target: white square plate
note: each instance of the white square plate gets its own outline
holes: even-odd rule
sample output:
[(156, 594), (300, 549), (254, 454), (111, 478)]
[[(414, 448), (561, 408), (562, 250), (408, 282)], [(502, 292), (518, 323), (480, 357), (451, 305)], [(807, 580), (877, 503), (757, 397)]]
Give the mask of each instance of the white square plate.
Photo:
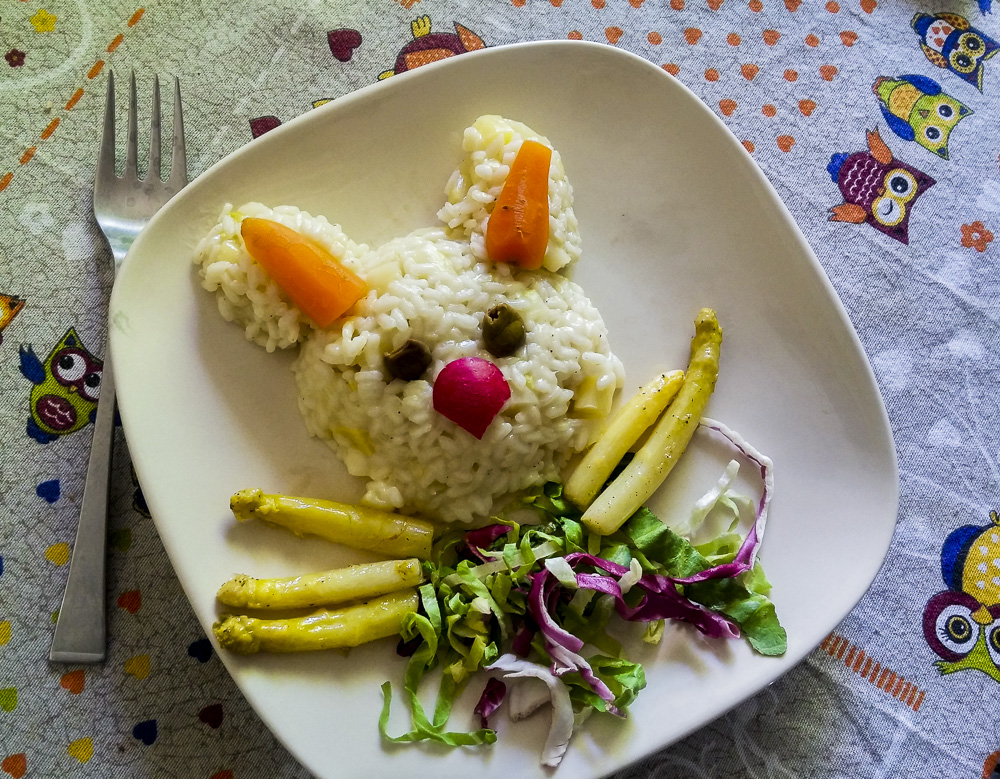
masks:
[[(776, 492), (761, 555), (789, 641), (782, 658), (756, 656), (743, 641), (711, 642), (684, 625), (669, 627), (661, 647), (630, 645), (628, 655), (643, 662), (649, 682), (625, 721), (595, 715), (575, 737), (559, 773), (576, 778), (604, 774), (673, 742), (750, 696), (793, 666), (849, 612), (877, 574), (893, 532), (899, 495), (896, 461), (886, 414), (860, 343), (828, 279), (775, 192), (737, 140), (697, 98), (658, 67), (611, 47), (575, 42), (544, 42), (472, 52), (373, 85), (310, 112), (232, 154), (195, 180), (155, 217), (133, 246), (116, 284), (111, 307), (111, 347), (123, 421), (139, 481), (170, 559), (204, 629), (211, 636), (217, 587), (236, 571), (258, 576), (291, 575), (355, 561), (361, 556), (251, 522), (237, 527), (228, 510), (229, 495), (243, 487), (351, 501), (362, 493), (329, 448), (309, 436), (297, 412), (289, 354), (267, 354), (219, 316), (213, 296), (201, 290), (190, 257), (225, 203), (291, 204), (340, 223), (352, 238), (373, 245), (434, 222), (446, 180), (460, 159), (462, 130), (485, 112), (525, 121), (559, 149), (574, 191), (585, 252), (573, 274), (601, 310), (627, 374), (625, 396), (661, 369), (685, 368), (695, 313), (704, 305), (716, 309), (725, 332), (720, 380), (707, 412), (740, 432), (775, 462)], [(397, 685), (391, 733), (409, 729), (399, 689), (404, 664), (389, 640), (349, 653), (221, 658), (249, 701), (292, 753), (317, 776), (544, 776), (538, 761), (549, 715), (514, 725), (499, 716), (500, 741), (487, 749), (383, 748), (376, 728), (383, 680)], [(687, 512), (690, 498), (714, 483), (730, 454), (701, 436), (652, 504), (664, 516)], [(472, 725), (471, 703), (452, 715), (455, 729)]]

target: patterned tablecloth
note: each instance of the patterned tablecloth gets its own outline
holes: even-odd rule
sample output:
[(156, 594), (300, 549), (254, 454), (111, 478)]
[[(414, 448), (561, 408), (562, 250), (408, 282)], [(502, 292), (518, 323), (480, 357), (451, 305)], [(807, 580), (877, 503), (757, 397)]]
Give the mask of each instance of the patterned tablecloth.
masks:
[[(1000, 56), (1000, 19), (966, 0), (424, 0), (273, 0), (267, 3), (160, 0), (142, 8), (125, 0), (3, 0), (0, 20), (0, 505), (0, 777), (267, 777), (307, 775), (246, 704), (194, 618), (148, 516), (119, 430), (109, 534), (109, 656), (101, 666), (55, 666), (45, 660), (66, 577), (92, 430), (84, 397), (76, 426), (54, 432), (41, 427), (32, 403), (47, 357), (74, 338), (98, 363), (104, 353), (112, 263), (90, 211), (93, 166), (107, 70), (136, 71), (145, 87), (152, 74), (181, 76), (192, 176), (280, 123), (381, 77), (474, 48), (538, 39), (581, 39), (621, 47), (660, 65), (688, 86), (729, 125), (780, 193), (837, 288), (873, 364), (891, 421), (902, 475), (898, 526), (883, 569), (858, 607), (792, 672), (697, 733), (620, 774), (624, 777), (988, 777), (1000, 757), (996, 696), (1000, 687), (1000, 449), (1000, 242)], [(894, 195), (895, 216), (881, 217), (863, 167), (881, 171), (891, 158), (913, 174), (918, 188)]]

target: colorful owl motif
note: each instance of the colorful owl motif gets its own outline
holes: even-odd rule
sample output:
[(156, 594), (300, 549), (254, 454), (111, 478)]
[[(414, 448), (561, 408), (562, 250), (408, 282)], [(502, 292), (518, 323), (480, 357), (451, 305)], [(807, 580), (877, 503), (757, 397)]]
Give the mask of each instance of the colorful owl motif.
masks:
[(918, 13), (912, 19), (911, 26), (921, 38), (921, 47), (928, 60), (938, 67), (949, 70), (982, 91), (983, 63), (994, 55), (1000, 47), (996, 41), (981, 31), (971, 26), (967, 19), (959, 15), (946, 13), (934, 16)]
[(942, 675), (965, 670), (980, 670), (1000, 683), (1000, 517), (995, 511), (990, 513), (991, 523), (984, 527), (971, 525), (958, 528), (945, 539), (941, 554), (942, 575), (947, 589), (932, 596), (924, 610), (923, 629), (926, 642), (941, 659), (934, 663)]
[(913, 141), (943, 158), (948, 159), (948, 138), (953, 127), (963, 118), (975, 112), (956, 99), (944, 93), (938, 83), (932, 79), (918, 75), (903, 75), (895, 79), (880, 77), (875, 81), (872, 88), (880, 103), (880, 107), (890, 129), (904, 140)]
[(2, 343), (3, 337), (2, 333), (15, 317), (23, 308), (25, 301), (15, 296), (0, 294), (0, 343)]
[(39, 443), (48, 443), (63, 435), (76, 431), (93, 421), (100, 391), (103, 363), (83, 346), (74, 328), (70, 328), (49, 354), (44, 363), (39, 360), (30, 345), (22, 345), (20, 349), (20, 371), (34, 385), (30, 397), (30, 416), (27, 423), (27, 433)]
[(399, 53), (392, 70), (383, 71), (378, 77), (380, 80), (433, 62), (470, 51), (486, 48), (484, 41), (475, 33), (457, 22), (454, 23), (455, 33), (431, 33), (431, 18), (425, 15), (411, 22), (412, 41), (408, 42)]
[(841, 153), (832, 155), (827, 169), (833, 181), (838, 184), (845, 202), (832, 208), (830, 220), (860, 224), (866, 222), (878, 230), (903, 243), (908, 244), (908, 226), (910, 211), (916, 199), (936, 182), (933, 178), (911, 166), (896, 159), (877, 131), (873, 130), (867, 133), (869, 150), (851, 154)]

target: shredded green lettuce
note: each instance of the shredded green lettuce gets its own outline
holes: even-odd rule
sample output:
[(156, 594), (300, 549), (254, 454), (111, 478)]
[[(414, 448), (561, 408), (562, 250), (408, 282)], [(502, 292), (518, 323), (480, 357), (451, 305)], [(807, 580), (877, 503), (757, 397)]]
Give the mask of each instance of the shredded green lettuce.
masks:
[[(580, 522), (580, 514), (563, 495), (562, 484), (549, 483), (525, 496), (520, 505), (536, 511), (541, 523), (525, 526), (506, 518), (495, 519), (509, 529), (481, 553), (488, 563), (459, 560), (464, 531), (450, 531), (436, 542), (431, 559), (424, 563), (427, 583), (420, 587), (421, 612), (407, 615), (401, 633), (403, 640), (417, 644), (404, 672), (403, 691), (411, 714), (412, 730), (396, 737), (387, 733), (392, 694), (390, 682), (383, 684), (383, 706), (378, 725), (383, 738), (390, 743), (429, 741), (454, 746), (492, 744), (497, 736), (489, 727), (463, 733), (445, 730), (454, 703), (473, 674), (510, 650), (511, 642), (526, 617), (529, 577), (547, 566), (568, 594), (555, 608), (561, 626), (599, 653), (586, 657), (594, 674), (614, 695), (614, 707), (623, 713), (647, 683), (641, 665), (624, 658), (621, 644), (606, 632), (616, 609), (612, 596), (576, 587), (575, 573), (564, 556), (583, 551), (629, 568), (635, 559), (643, 572), (682, 579), (733, 559), (743, 540), (737, 529), (742, 512), (754, 510), (751, 500), (728, 491), (736, 471), (731, 465), (713, 490), (696, 505), (691, 521), (684, 526), (700, 538), (697, 545), (665, 525), (648, 508), (641, 508), (615, 533), (607, 537), (588, 533)], [(768, 597), (771, 588), (758, 559), (752, 569), (736, 577), (711, 579), (677, 587), (685, 596), (735, 622), (753, 649), (764, 655), (780, 655), (786, 650), (786, 634)], [(610, 706), (577, 671), (558, 677), (567, 685), (578, 724), (593, 711), (608, 712)], [(420, 701), (419, 692), (426, 676), (437, 668), (441, 674), (434, 710), (429, 718)], [(529, 645), (539, 664), (551, 664), (543, 637), (536, 631)], [(664, 632), (663, 619), (647, 623), (642, 640), (658, 644)], [(630, 606), (643, 596), (637, 587), (623, 595)]]
[[(787, 643), (785, 629), (779, 623), (773, 604), (766, 596), (771, 587), (758, 563), (754, 569), (741, 577), (713, 579), (684, 586), (684, 594), (692, 600), (726, 616), (735, 622), (754, 649), (763, 655), (779, 655), (785, 652)], [(673, 577), (683, 578), (712, 567), (715, 563), (700, 553), (691, 543), (668, 528), (647, 509), (643, 508), (630, 518), (619, 532), (632, 541), (645, 570)]]
[(452, 746), (477, 745), (495, 743), (496, 733), (486, 728), (471, 732), (450, 732), (444, 731), (455, 699), (463, 686), (451, 674), (443, 673), (432, 719), (428, 718), (419, 699), (419, 691), (423, 677), (435, 665), (442, 625), (441, 616), (432, 585), (426, 584), (420, 588), (421, 601), (426, 614), (412, 613), (403, 621), (402, 636), (408, 641), (420, 636), (421, 643), (408, 661), (404, 675), (404, 687), (411, 714), (413, 729), (399, 736), (390, 736), (387, 731), (392, 695), (390, 682), (382, 684), (383, 706), (379, 720), (379, 729), (383, 739), (391, 743), (400, 743), (418, 741), (432, 741)]
[[(621, 658), (598, 654), (588, 658), (592, 670), (608, 685), (615, 697), (614, 704), (620, 710), (624, 711), (646, 685), (644, 670), (640, 664)], [(570, 696), (577, 709), (587, 707), (603, 712), (607, 711), (607, 703), (596, 694), (577, 672), (562, 675), (562, 680), (570, 687)]]

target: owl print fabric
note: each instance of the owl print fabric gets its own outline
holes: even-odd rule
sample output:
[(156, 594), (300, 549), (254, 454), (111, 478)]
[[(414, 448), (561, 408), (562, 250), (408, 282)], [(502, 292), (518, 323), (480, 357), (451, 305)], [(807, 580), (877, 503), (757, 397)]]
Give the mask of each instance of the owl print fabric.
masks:
[[(898, 521), (883, 567), (860, 604), (823, 638), (789, 624), (789, 646), (805, 654), (799, 667), (685, 739), (614, 775), (614, 779), (709, 779), (930, 777), (997, 779), (1000, 749), (995, 703), (1000, 687), (1000, 261), (1000, 16), (993, 1), (913, 0), (390, 0), (305, 4), (297, 0), (258, 3), (98, 0), (7, 2), (0, 26), (0, 502), (0, 778), (85, 777), (232, 779), (308, 776), (277, 742), (237, 690), (191, 612), (156, 533), (118, 428), (108, 538), (109, 659), (102, 667), (44, 663), (67, 575), (106, 353), (107, 301), (114, 279), (110, 258), (90, 211), (90, 190), (107, 73), (136, 71), (141, 97), (149, 92), (153, 73), (181, 78), (191, 178), (217, 160), (331, 99), (479, 49), (543, 39), (584, 40), (620, 48), (659, 66), (689, 89), (729, 128), (777, 191), (836, 289), (873, 367), (895, 439), (900, 478)], [(803, 447), (824, 447), (810, 420), (795, 418)], [(773, 300), (775, 340), (754, 349), (782, 348), (783, 301)], [(824, 550), (790, 530), (784, 535), (806, 559)], [(478, 114), (488, 110), (491, 84), (473, 84)], [(606, 172), (627, 182), (636, 161), (620, 160)], [(607, 119), (608, 149), (624, 148), (612, 116)], [(614, 740), (602, 733), (585, 748), (613, 751)], [(797, 583), (778, 581), (773, 593), (777, 604)], [(782, 465), (776, 462), (776, 501), (782, 501)], [(833, 460), (817, 479), (838, 479)], [(725, 334), (730, 344), (740, 339), (737, 322)], [(671, 144), (674, 128), (662, 127), (662, 144)]]
[(86, 424), (93, 422), (100, 391), (103, 363), (82, 345), (75, 330), (70, 328), (44, 361), (40, 361), (29, 344), (20, 347), (20, 371), (32, 384), (30, 403), (31, 410), (26, 429), (29, 436), (40, 443), (48, 443), (58, 437), (78, 430)]
[(995, 40), (984, 32), (973, 27), (967, 19), (957, 14), (945, 13), (934, 15), (917, 13), (912, 20), (912, 26), (921, 39), (921, 47), (928, 60), (939, 68), (944, 68), (983, 91), (983, 69), (985, 62), (992, 57), (1000, 46)]
[[(829, 221), (868, 225), (904, 245), (910, 245), (910, 214), (920, 210), (916, 201), (940, 178), (947, 188), (951, 182), (961, 183), (951, 164), (943, 170), (924, 160), (913, 148), (897, 141), (909, 141), (945, 161), (951, 161), (952, 131), (961, 140), (960, 123), (975, 115), (976, 96), (957, 97), (971, 85), (981, 92), (988, 63), (1000, 47), (990, 35), (974, 26), (963, 16), (945, 12), (930, 14), (917, 12), (910, 21), (911, 29), (918, 34), (920, 50), (930, 64), (946, 72), (940, 75), (945, 84), (928, 75), (914, 72), (895, 76), (880, 74), (870, 84), (882, 123), (873, 118), (864, 132), (867, 151), (832, 153), (826, 170), (840, 190), (844, 202), (831, 206)], [(978, 231), (979, 221), (963, 226), (963, 239), (977, 241), (987, 235)], [(981, 154), (982, 145), (975, 137), (970, 148)], [(883, 139), (879, 126), (894, 134)], [(951, 73), (951, 84), (943, 77)], [(911, 58), (919, 66), (919, 58)]]
[(943, 158), (948, 160), (948, 140), (952, 129), (961, 119), (973, 113), (972, 109), (943, 92), (939, 84), (932, 79), (918, 75), (904, 75), (897, 78), (879, 77), (871, 87), (878, 98), (886, 124), (896, 135), (905, 140), (913, 141)]
[(935, 183), (934, 179), (910, 165), (896, 159), (876, 130), (867, 134), (868, 150), (851, 154), (834, 154), (827, 168), (832, 178), (839, 186), (845, 202), (832, 208), (831, 220), (858, 224), (865, 223), (905, 244), (909, 242), (908, 230), (909, 210), (915, 200)]
[(965, 670), (978, 670), (1000, 683), (1000, 565), (994, 564), (1000, 557), (1000, 517), (996, 511), (991, 511), (987, 525), (964, 525), (951, 532), (943, 542), (941, 554), (941, 574), (947, 589), (932, 596), (925, 608), (923, 619), (924, 632), (928, 645), (941, 659), (934, 662), (941, 674), (951, 674)]

